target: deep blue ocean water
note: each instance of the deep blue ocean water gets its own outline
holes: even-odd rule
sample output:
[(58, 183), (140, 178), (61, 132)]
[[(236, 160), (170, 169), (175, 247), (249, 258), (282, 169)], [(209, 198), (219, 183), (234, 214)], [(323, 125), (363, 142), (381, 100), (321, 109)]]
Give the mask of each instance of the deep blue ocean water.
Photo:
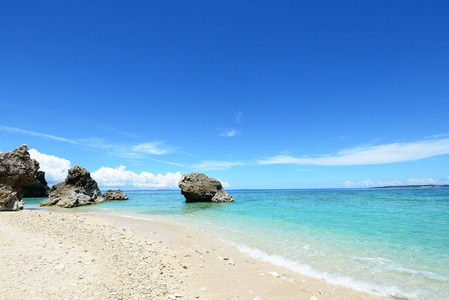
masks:
[[(220, 238), (233, 244), (253, 257), (287, 267), (297, 272), (361, 291), (387, 296), (394, 296), (415, 299), (449, 299), (449, 188), (396, 188), (392, 189), (328, 189), (306, 190), (228, 190), (236, 202), (225, 204), (203, 203), (185, 203), (180, 191), (127, 191), (129, 201), (118, 201), (74, 209), (82, 211), (100, 211), (140, 218), (158, 219), (190, 226), (213, 233)], [(25, 207), (36, 207), (42, 199), (25, 199)]]

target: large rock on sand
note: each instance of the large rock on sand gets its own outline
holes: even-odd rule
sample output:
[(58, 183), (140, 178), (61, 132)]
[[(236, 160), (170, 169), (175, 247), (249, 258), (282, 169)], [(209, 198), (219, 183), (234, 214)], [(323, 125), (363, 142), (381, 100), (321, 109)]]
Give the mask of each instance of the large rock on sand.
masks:
[(68, 175), (64, 182), (54, 185), (50, 191), (49, 199), (42, 202), (39, 206), (57, 206), (67, 208), (100, 203), (104, 201), (101, 196), (101, 192), (95, 180), (92, 179), (90, 174), (87, 170), (76, 165), (76, 166), (68, 170)]
[(126, 193), (119, 189), (120, 190), (109, 190), (106, 192), (102, 194), (104, 201), (124, 200), (128, 200), (128, 197)]
[(0, 200), (0, 210), (17, 210), (23, 208), (23, 202), (21, 202), (23, 190), (24, 187), (31, 183), (35, 179), (37, 170), (39, 169), (39, 163), (30, 157), (27, 146), (25, 144), (10, 152), (0, 153), (0, 183), (1, 187)]
[(23, 190), (23, 198), (45, 197), (49, 197), (50, 189), (47, 182), (45, 178), (45, 172), (41, 171), (38, 171), (36, 177), (33, 182), (26, 186)]
[(181, 193), (183, 194), (187, 202), (233, 202), (233, 198), (224, 190), (220, 181), (213, 178), (209, 178), (204, 174), (195, 172), (190, 174), (182, 176), (178, 184), (181, 189)]

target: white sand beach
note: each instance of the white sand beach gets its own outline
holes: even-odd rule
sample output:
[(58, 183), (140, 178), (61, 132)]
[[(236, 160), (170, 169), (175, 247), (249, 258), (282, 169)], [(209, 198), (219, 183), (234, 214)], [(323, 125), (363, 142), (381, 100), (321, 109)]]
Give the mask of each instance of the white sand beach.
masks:
[(330, 284), (324, 281), (304, 276), (287, 269), (249, 257), (232, 246), (207, 233), (197, 231), (193, 232), (187, 228), (156, 221), (140, 220), (114, 216), (73, 213), (65, 213), (37, 210), (25, 210), (17, 212), (0, 212), (0, 299), (383, 299), (377, 296)]

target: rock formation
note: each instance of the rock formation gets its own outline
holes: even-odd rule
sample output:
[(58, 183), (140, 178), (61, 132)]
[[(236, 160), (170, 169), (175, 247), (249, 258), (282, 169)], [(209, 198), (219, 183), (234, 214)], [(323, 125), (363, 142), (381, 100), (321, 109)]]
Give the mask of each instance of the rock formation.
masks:
[(101, 192), (95, 180), (92, 179), (90, 174), (87, 170), (76, 165), (76, 166), (68, 170), (68, 175), (64, 182), (59, 183), (53, 186), (50, 191), (49, 199), (42, 202), (39, 206), (57, 206), (67, 208), (100, 203), (104, 201), (101, 196)]
[(23, 190), (23, 198), (45, 197), (49, 197), (50, 189), (45, 178), (45, 172), (41, 171), (38, 171), (36, 177), (33, 182), (26, 186)]
[(0, 184), (0, 211), (16, 211), (22, 209), (23, 209), (23, 201), (18, 199), (17, 194), (17, 192), (14, 192), (10, 186)]
[(210, 201), (215, 202), (234, 202), (233, 198), (224, 190), (220, 181), (213, 178), (209, 178), (204, 174), (195, 172), (190, 174), (182, 176), (178, 184), (181, 189), (181, 193), (185, 196), (186, 202), (206, 202)]
[(128, 197), (126, 193), (119, 189), (120, 190), (109, 190), (106, 192), (102, 194), (104, 201), (123, 200), (128, 200)]
[(0, 210), (17, 210), (23, 208), (23, 202), (21, 202), (24, 187), (31, 183), (35, 179), (37, 170), (39, 169), (39, 163), (30, 157), (27, 146), (25, 144), (10, 152), (0, 153), (0, 184), (1, 188), (0, 199)]

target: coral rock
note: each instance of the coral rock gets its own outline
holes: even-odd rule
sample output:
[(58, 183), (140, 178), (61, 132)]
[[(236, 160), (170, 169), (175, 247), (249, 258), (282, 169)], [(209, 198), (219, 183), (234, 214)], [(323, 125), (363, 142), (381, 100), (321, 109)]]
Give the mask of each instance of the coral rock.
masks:
[(195, 172), (190, 174), (182, 176), (178, 184), (181, 189), (181, 193), (183, 194), (187, 202), (233, 202), (233, 198), (224, 190), (220, 181), (213, 178), (209, 178), (204, 174)]
[(128, 197), (126, 193), (121, 190), (108, 190), (107, 192), (103, 193), (102, 198), (103, 196), (104, 201), (123, 200), (128, 200)]
[(23, 202), (21, 202), (24, 187), (31, 183), (36, 177), (37, 170), (39, 169), (39, 163), (35, 160), (31, 158), (26, 145), (23, 145), (10, 152), (0, 153), (0, 185), (2, 186), (0, 198), (0, 210), (18, 210), (23, 208)]
[(87, 170), (76, 165), (76, 166), (68, 170), (68, 175), (64, 182), (54, 185), (50, 191), (49, 199), (42, 202), (39, 206), (57, 206), (67, 208), (100, 203), (104, 201), (101, 196), (101, 192), (95, 180), (92, 179), (90, 174)]

